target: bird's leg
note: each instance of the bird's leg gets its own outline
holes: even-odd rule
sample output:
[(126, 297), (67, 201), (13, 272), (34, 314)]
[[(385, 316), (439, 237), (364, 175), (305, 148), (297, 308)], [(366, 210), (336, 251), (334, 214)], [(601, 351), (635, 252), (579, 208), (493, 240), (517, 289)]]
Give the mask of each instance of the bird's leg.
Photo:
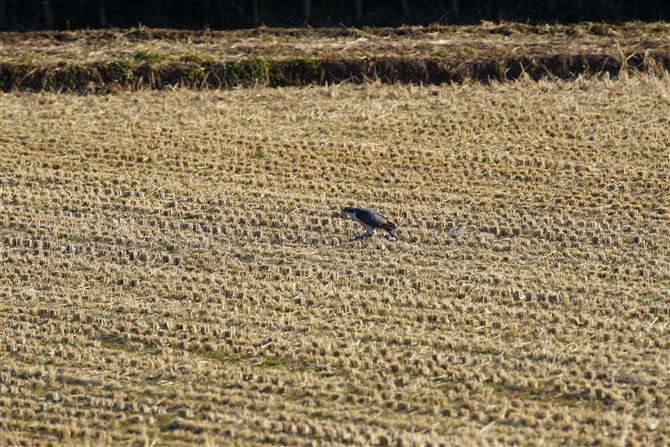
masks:
[(372, 234), (370, 233), (362, 233), (364, 234), (356, 235), (355, 238), (356, 240), (365, 239), (363, 238), (368, 238), (372, 237)]
[(362, 224), (366, 231), (365, 233), (355, 236), (355, 239), (358, 240), (365, 238), (370, 238), (374, 234), (374, 230), (371, 226), (364, 224)]

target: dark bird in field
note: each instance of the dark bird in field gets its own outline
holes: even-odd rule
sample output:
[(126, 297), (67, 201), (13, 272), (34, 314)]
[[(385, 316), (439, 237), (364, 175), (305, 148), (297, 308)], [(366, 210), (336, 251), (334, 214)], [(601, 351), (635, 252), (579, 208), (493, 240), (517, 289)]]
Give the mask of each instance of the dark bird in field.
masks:
[(365, 208), (346, 207), (341, 212), (341, 217), (346, 218), (347, 215), (360, 224), (365, 228), (366, 232), (356, 237), (358, 239), (365, 237), (371, 237), (374, 233), (375, 229), (382, 229), (389, 233), (389, 236), (385, 237), (390, 240), (396, 240), (398, 239), (395, 231), (397, 227), (396, 223), (390, 221), (380, 213), (374, 210)]

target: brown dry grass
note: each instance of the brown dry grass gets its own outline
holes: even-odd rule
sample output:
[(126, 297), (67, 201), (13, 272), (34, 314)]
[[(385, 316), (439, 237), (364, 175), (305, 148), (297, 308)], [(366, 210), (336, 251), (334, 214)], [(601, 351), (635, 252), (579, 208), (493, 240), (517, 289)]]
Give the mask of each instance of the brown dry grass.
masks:
[(475, 26), (438, 26), (391, 29), (262, 29), (237, 31), (206, 31), (194, 32), (157, 29), (105, 30), (85, 30), (73, 32), (0, 33), (0, 57), (7, 62), (58, 63), (65, 61), (72, 64), (101, 63), (119, 60), (146, 60), (154, 65), (169, 61), (198, 58), (219, 61), (236, 61), (253, 57), (277, 60), (301, 58), (354, 59), (383, 56), (387, 58), (412, 58), (432, 56), (464, 61), (479, 58), (510, 58), (581, 54), (608, 54), (618, 59), (623, 51), (625, 55), (650, 51), (668, 51), (670, 47), (670, 25), (663, 23), (632, 23), (620, 25), (594, 24), (533, 26), (515, 23), (496, 24), (485, 22)]
[[(668, 192), (670, 187), (670, 80), (639, 75), (615, 81), (607, 79), (432, 87), (371, 85), (197, 92), (171, 91), (95, 96), (14, 93), (0, 95), (0, 442), (9, 445), (187, 445), (280, 445), (665, 445), (668, 441), (670, 281)], [(360, 230), (336, 214), (345, 205), (373, 206), (401, 223), (401, 241), (350, 241), (347, 236)]]
[(7, 92), (16, 90), (38, 92), (112, 93), (124, 90), (187, 87), (198, 89), (273, 86), (325, 85), (346, 81), (358, 83), (378, 80), (389, 83), (441, 84), (455, 82), (516, 80), (526, 74), (535, 81), (544, 78), (573, 80), (582, 75), (609, 75), (616, 78), (621, 72), (637, 71), (661, 76), (670, 69), (670, 26), (664, 23), (611, 25), (597, 24), (533, 26), (513, 23), (484, 23), (476, 26), (438, 26), (389, 29), (261, 29), (240, 31), (186, 31), (141, 29), (64, 32), (0, 33), (0, 89)]

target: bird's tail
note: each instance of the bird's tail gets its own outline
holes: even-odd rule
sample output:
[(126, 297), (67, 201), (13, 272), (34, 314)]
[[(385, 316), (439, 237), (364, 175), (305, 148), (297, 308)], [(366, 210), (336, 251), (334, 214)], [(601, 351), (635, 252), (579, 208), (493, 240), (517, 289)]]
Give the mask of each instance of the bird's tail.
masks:
[(387, 221), (387, 222), (379, 226), (379, 228), (383, 229), (389, 233), (389, 234), (397, 239), (398, 238), (396, 232), (397, 227), (396, 223), (389, 221)]
[(387, 222), (379, 226), (379, 227), (388, 231), (390, 230), (392, 231), (397, 229), (397, 224), (391, 221), (387, 221)]

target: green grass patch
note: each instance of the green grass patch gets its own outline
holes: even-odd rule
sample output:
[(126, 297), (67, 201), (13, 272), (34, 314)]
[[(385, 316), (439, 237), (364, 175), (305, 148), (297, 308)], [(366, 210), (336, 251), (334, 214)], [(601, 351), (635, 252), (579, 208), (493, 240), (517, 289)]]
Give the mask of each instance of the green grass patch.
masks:
[(503, 384), (494, 382), (490, 380), (488, 380), (484, 382), (486, 386), (495, 391), (500, 393), (510, 391)]
[(131, 66), (129, 62), (124, 60), (119, 60), (114, 63), (117, 69), (121, 71), (123, 78), (127, 81), (132, 81), (134, 78), (134, 74), (132, 70)]
[(261, 147), (257, 147), (256, 150), (253, 155), (253, 158), (258, 159), (262, 159), (266, 157), (266, 153)]
[(259, 364), (259, 366), (264, 367), (273, 367), (278, 366), (281, 364), (280, 360), (275, 357), (267, 357), (264, 361)]
[(198, 84), (202, 83), (205, 79), (205, 74), (201, 68), (197, 66), (186, 66), (183, 72), (182, 79), (189, 84)]
[(123, 338), (114, 336), (103, 336), (98, 338), (99, 341), (102, 347), (115, 350), (123, 350), (127, 351), (134, 350)]

